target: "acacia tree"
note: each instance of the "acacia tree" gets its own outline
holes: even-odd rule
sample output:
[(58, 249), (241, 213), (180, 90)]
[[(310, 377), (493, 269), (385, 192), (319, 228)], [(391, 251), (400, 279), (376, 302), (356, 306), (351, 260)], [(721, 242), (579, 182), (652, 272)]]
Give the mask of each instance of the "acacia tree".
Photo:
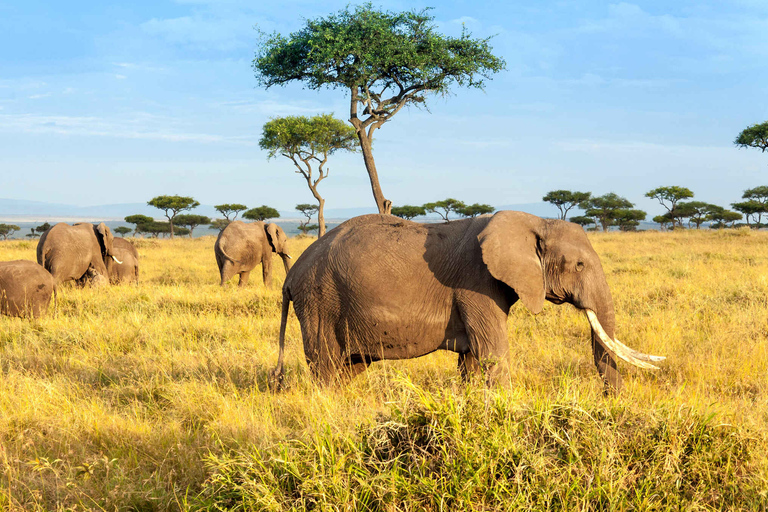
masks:
[(202, 215), (190, 214), (183, 214), (177, 216), (175, 220), (176, 226), (182, 226), (188, 229), (190, 239), (193, 235), (193, 231), (195, 227), (202, 225), (207, 225), (212, 222), (210, 217)]
[[(268, 151), (269, 158), (281, 155), (291, 160), (296, 168), (296, 173), (303, 176), (312, 194), (318, 202), (318, 211), (319, 237), (325, 235), (326, 227), (323, 213), (325, 201), (320, 195), (317, 189), (319, 183), (328, 176), (329, 170), (324, 168), (330, 155), (339, 151), (357, 151), (357, 135), (355, 129), (336, 119), (330, 113), (311, 117), (301, 116), (291, 116), (273, 119), (265, 123), (259, 145), (263, 149)], [(313, 178), (313, 163), (317, 165), (317, 176)]]
[(559, 219), (566, 220), (568, 211), (577, 206), (583, 204), (591, 198), (591, 192), (574, 192), (566, 190), (555, 190), (547, 193), (542, 199), (543, 201), (548, 202), (556, 206), (560, 213)]
[(306, 21), (304, 28), (285, 37), (276, 33), (263, 39), (253, 62), (253, 67), (258, 83), (266, 88), (298, 81), (311, 89), (331, 88), (348, 90), (350, 103), (350, 122), (355, 129), (379, 213), (390, 213), (392, 202), (385, 198), (381, 189), (372, 150), (373, 133), (407, 105), (425, 106), (428, 94), (447, 95), (453, 86), (483, 88), (485, 79), (504, 68), (505, 62), (492, 54), (488, 39), (473, 39), (466, 30), (457, 38), (438, 34), (428, 9), (398, 13), (379, 10), (368, 3), (353, 7), (348, 7), (326, 17)]
[(735, 210), (741, 213), (744, 217), (748, 226), (752, 227), (750, 220), (751, 217), (755, 216), (756, 226), (759, 230), (761, 226), (761, 218), (763, 213), (766, 213), (766, 206), (757, 201), (753, 200), (748, 200), (748, 201), (733, 203), (731, 205)]
[(2, 236), (3, 240), (7, 240), (9, 236), (13, 235), (13, 234), (21, 229), (18, 225), (6, 224), (2, 223), (4, 224), (0, 224), (0, 236)]
[(459, 213), (460, 210), (467, 207), (464, 202), (452, 198), (448, 198), (441, 201), (426, 203), (423, 206), (426, 212), (431, 213), (436, 213), (446, 222), (450, 222), (449, 215), (451, 213)]
[(734, 142), (735, 145), (739, 147), (752, 147), (760, 149), (764, 153), (768, 148), (768, 121), (761, 124), (757, 124), (750, 126), (742, 131), (737, 137)]
[(170, 238), (174, 238), (174, 219), (180, 212), (190, 210), (200, 205), (200, 203), (191, 197), (174, 195), (175, 196), (158, 196), (150, 200), (147, 204), (163, 210), (170, 226)]
[(425, 215), (426, 211), (424, 207), (420, 206), (405, 205), (403, 206), (393, 206), (391, 209), (391, 214), (395, 216), (409, 220), (411, 220), (415, 217)]
[(653, 199), (657, 199), (670, 215), (677, 205), (681, 200), (694, 197), (693, 192), (688, 188), (677, 186), (669, 186), (665, 187), (659, 187), (646, 193), (645, 196)]
[[(701, 224), (707, 221), (707, 217), (712, 210), (713, 205), (700, 201), (691, 201), (689, 202), (679, 203), (676, 209), (679, 211), (681, 217), (689, 219), (688, 224), (696, 224), (696, 229), (700, 229)], [(673, 214), (676, 212), (673, 209)]]
[(148, 216), (139, 214), (127, 216), (124, 219), (127, 223), (135, 225), (134, 236), (140, 233), (147, 232), (141, 229), (143, 226), (154, 222), (153, 218)]
[(279, 213), (275, 208), (270, 207), (266, 205), (261, 206), (256, 208), (253, 208), (243, 213), (243, 218), (256, 221), (265, 221), (268, 219), (277, 218), (281, 217)]
[(296, 210), (300, 212), (306, 217), (306, 221), (302, 222), (297, 228), (305, 235), (310, 231), (318, 229), (318, 225), (310, 225), (311, 220), (313, 215), (318, 212), (318, 206), (311, 204), (304, 203), (302, 204), (297, 204), (295, 207)]
[(594, 218), (587, 216), (577, 216), (571, 218), (570, 221), (571, 222), (579, 225), (586, 229), (590, 225), (594, 223), (596, 227), (596, 222)]
[(230, 221), (226, 219), (215, 219), (210, 223), (210, 227), (213, 229), (218, 229), (220, 232), (230, 224)]
[(611, 218), (621, 231), (636, 231), (640, 221), (644, 221), (647, 215), (645, 211), (634, 209), (629, 209), (623, 208), (615, 210), (611, 213)]
[(716, 205), (711, 205), (711, 208), (706, 220), (712, 223), (709, 227), (714, 228), (722, 228), (726, 227), (726, 223), (730, 222), (730, 226), (732, 228), (734, 223), (742, 218), (742, 214), (737, 212), (732, 211)]
[(487, 204), (483, 204), (475, 203), (458, 209), (457, 212), (461, 216), (473, 218), (479, 215), (493, 213), (496, 209), (492, 206)]
[(652, 221), (656, 223), (660, 224), (662, 232), (667, 228), (667, 226), (674, 223), (672, 218), (669, 216), (669, 212), (665, 214), (653, 217)]
[(116, 227), (113, 231), (123, 237), (127, 234), (134, 230), (125, 226), (118, 226), (120, 227)]
[[(224, 216), (227, 221), (230, 222), (236, 220), (237, 215), (242, 211), (247, 210), (247, 206), (242, 204), (236, 203), (231, 204), (227, 203), (223, 204), (214, 206), (215, 209)], [(232, 218), (229, 216), (232, 215)]]
[(601, 226), (604, 231), (608, 231), (608, 228), (615, 223), (614, 215), (617, 210), (626, 209), (631, 209), (634, 205), (628, 200), (614, 193), (609, 193), (602, 196), (590, 198), (584, 205), (586, 209), (585, 216), (594, 217)]

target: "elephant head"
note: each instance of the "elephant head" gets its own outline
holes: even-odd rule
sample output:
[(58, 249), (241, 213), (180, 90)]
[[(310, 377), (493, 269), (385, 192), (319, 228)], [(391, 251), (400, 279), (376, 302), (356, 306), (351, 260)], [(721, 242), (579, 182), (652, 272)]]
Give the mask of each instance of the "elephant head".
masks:
[(291, 267), (291, 257), (287, 252), (287, 244), (288, 238), (283, 229), (275, 223), (270, 223), (265, 225), (265, 230), (268, 241), (272, 249), (272, 251), (280, 255), (284, 265), (286, 274), (287, 274)]
[(114, 238), (110, 229), (102, 222), (95, 226), (94, 227), (94, 231), (101, 247), (102, 256), (105, 262), (110, 258), (119, 264), (123, 263), (114, 256), (113, 246)]
[(546, 220), (518, 212), (503, 211), (495, 214), (478, 236), (483, 260), (492, 276), (512, 288), (526, 307), (535, 314), (541, 311), (545, 299), (556, 304), (569, 303), (585, 312), (591, 326), (593, 353), (598, 370), (606, 384), (617, 390), (621, 387), (622, 379), (616, 368), (615, 356), (637, 366), (656, 369), (650, 362), (664, 360), (663, 356), (651, 356), (634, 351), (616, 339), (614, 308), (610, 290), (598, 256), (590, 244), (584, 231), (580, 226), (569, 222)]

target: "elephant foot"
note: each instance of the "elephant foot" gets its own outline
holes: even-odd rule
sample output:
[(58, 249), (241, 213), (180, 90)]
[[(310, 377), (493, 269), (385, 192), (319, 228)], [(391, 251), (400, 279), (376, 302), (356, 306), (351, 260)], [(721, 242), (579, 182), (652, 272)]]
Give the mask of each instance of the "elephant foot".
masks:
[(284, 390), (284, 373), (282, 368), (276, 368), (271, 370), (268, 375), (268, 387), (270, 391), (274, 392), (278, 392)]

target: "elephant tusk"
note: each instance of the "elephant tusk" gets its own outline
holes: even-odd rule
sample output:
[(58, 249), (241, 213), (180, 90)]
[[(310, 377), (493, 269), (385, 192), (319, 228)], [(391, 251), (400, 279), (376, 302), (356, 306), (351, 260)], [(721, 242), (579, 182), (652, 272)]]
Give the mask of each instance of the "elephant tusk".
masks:
[(113, 255), (111, 255), (111, 257), (115, 262), (119, 264), (123, 264), (123, 262), (119, 260)]
[(285, 255), (288, 259), (292, 259), (293, 258), (289, 255), (287, 254)]
[(666, 358), (659, 356), (652, 356), (641, 353), (631, 349), (617, 340), (611, 339), (607, 334), (600, 323), (594, 311), (587, 309), (585, 311), (589, 322), (591, 326), (604, 346), (617, 357), (631, 364), (642, 368), (651, 369), (659, 369), (658, 367), (645, 361), (660, 361)]

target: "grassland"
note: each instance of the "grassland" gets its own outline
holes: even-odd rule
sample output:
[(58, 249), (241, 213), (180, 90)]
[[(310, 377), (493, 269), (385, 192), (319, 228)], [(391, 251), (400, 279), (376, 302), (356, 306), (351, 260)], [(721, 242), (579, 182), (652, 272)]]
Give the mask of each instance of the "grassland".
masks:
[[(60, 290), (57, 315), (33, 321), (0, 317), (0, 510), (765, 510), (768, 506), (768, 232), (730, 231), (592, 234), (592, 241), (602, 260), (616, 303), (618, 337), (630, 346), (669, 357), (661, 372), (651, 373), (622, 366), (626, 388), (619, 397), (605, 398), (589, 352), (587, 320), (572, 307), (548, 305), (538, 317), (516, 304), (509, 318), (511, 388), (491, 390), (461, 384), (455, 372), (456, 355), (440, 352), (418, 360), (379, 363), (344, 388), (316, 388), (307, 377), (296, 318), (289, 322), (287, 390), (276, 395), (266, 390), (267, 373), (276, 361), (282, 268), (275, 259), (276, 285), (268, 291), (254, 275), (248, 288), (219, 287), (212, 238), (138, 241), (143, 279), (139, 286)], [(34, 259), (34, 241), (0, 242), (0, 260)], [(310, 241), (291, 239), (291, 251), (296, 257)]]

